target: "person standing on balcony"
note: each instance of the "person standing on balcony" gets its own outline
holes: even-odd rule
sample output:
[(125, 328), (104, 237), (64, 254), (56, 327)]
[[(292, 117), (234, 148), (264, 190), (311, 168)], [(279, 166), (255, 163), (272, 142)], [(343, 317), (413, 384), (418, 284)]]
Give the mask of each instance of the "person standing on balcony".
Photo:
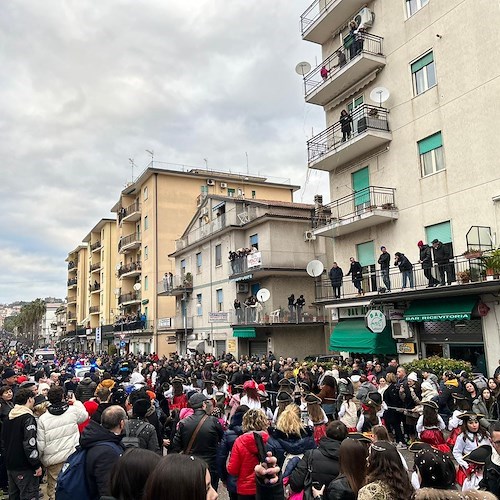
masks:
[(343, 273), (342, 269), (338, 266), (337, 262), (333, 262), (332, 267), (329, 272), (329, 276), (333, 290), (334, 298), (339, 300), (341, 296), (341, 289), (343, 277)]
[(399, 252), (395, 252), (395, 266), (397, 266), (402, 274), (402, 289), (406, 288), (409, 280), (410, 288), (414, 288), (413, 266), (406, 256)]
[(323, 65), (320, 71), (320, 74), (323, 80), (326, 80), (328, 78), (329, 70), (327, 69), (325, 65)]
[(291, 294), (288, 298), (289, 319), (289, 322), (292, 322), (294, 319), (295, 313), (294, 315), (295, 307), (295, 299), (294, 294)]
[(302, 320), (303, 308), (306, 302), (303, 295), (300, 295), (295, 304), (297, 313), (297, 322), (301, 322)]
[(440, 281), (439, 286), (444, 286), (446, 281), (448, 285), (451, 285), (452, 279), (451, 275), (450, 262), (451, 255), (449, 249), (441, 242), (437, 238), (432, 241), (434, 260), (438, 265), (438, 268)]
[(345, 48), (349, 48), (350, 58), (351, 60), (356, 56), (357, 52), (357, 41), (356, 43), (358, 28), (356, 21), (353, 20), (349, 22), (349, 33), (345, 40)]
[(423, 241), (418, 241), (417, 246), (419, 247), (420, 255), (419, 261), (422, 267), (424, 274), (428, 281), (428, 288), (436, 286), (439, 282), (432, 274), (432, 267), (433, 265), (431, 249), (428, 245), (423, 243)]
[(362, 271), (362, 267), (360, 263), (356, 261), (354, 257), (350, 257), (350, 269), (346, 276), (352, 275), (351, 276), (354, 286), (358, 291), (358, 296), (364, 295), (364, 292), (362, 288), (362, 278), (363, 280)]
[(342, 110), (340, 115), (339, 122), (341, 126), (342, 136), (342, 142), (343, 142), (347, 141), (350, 137), (352, 128), (351, 123), (352, 125), (352, 118), (349, 113), (345, 110)]
[(238, 298), (235, 298), (234, 303), (234, 307), (236, 316), (237, 324), (240, 324), (242, 319), (243, 314), (242, 313), (242, 308), (241, 303)]
[(387, 251), (385, 246), (381, 246), (381, 254), (379, 257), (378, 262), (381, 267), (381, 276), (387, 292), (391, 292), (391, 284), (389, 275), (390, 261), (390, 255)]

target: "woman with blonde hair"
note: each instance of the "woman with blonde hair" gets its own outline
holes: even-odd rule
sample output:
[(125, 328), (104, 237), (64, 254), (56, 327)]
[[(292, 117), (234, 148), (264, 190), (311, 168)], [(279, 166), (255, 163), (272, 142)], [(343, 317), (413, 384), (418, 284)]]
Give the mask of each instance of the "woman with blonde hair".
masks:
[(227, 466), (227, 473), (237, 477), (236, 486), (238, 497), (251, 498), (256, 496), (256, 490), (255, 473), (254, 468), (259, 462), (258, 450), (254, 433), (259, 433), (264, 444), (268, 443), (269, 435), (267, 431), (268, 423), (268, 419), (262, 410), (258, 409), (251, 409), (244, 414), (242, 423), (243, 433), (235, 440)]

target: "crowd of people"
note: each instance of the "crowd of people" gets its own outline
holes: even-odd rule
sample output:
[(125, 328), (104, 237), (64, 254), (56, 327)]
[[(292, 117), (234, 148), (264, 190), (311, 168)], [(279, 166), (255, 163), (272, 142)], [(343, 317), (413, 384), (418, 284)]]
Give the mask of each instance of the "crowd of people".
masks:
[[(61, 351), (54, 363), (28, 362), (19, 355), (4, 356), (1, 361), (0, 415), (1, 435), (0, 486), (13, 499), (40, 499), (40, 483), (45, 481), (48, 499), (216, 499), (222, 483), (232, 499), (261, 499), (306, 498), (378, 500), (478, 498), (491, 499), (500, 493), (500, 366), (482, 388), (465, 373), (407, 372), (394, 358), (385, 365), (379, 360), (348, 359), (329, 367), (276, 356), (271, 352), (260, 359), (227, 355), (218, 360), (207, 354), (185, 359), (176, 355), (161, 359), (154, 354), (147, 356), (72, 355)], [(413, 471), (401, 453), (406, 448), (415, 453)], [(74, 375), (81, 365), (89, 368), (80, 380)]]
[(233, 274), (237, 274), (246, 271), (245, 261), (246, 257), (251, 254), (259, 252), (256, 246), (252, 246), (245, 248), (240, 248), (234, 251), (230, 251), (228, 256)]
[(114, 331), (125, 331), (139, 329), (145, 329), (147, 322), (147, 318), (146, 314), (138, 310), (136, 314), (130, 314), (122, 315), (117, 318), (114, 323)]

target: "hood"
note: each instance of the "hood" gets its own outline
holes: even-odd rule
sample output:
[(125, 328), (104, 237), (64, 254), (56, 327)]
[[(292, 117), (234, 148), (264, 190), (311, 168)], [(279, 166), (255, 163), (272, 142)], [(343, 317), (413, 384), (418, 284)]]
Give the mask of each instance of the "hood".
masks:
[(304, 453), (306, 450), (311, 448), (310, 443), (312, 439), (312, 435), (304, 434), (300, 437), (287, 437), (285, 434), (278, 430), (275, 430), (273, 434), (273, 438), (277, 440), (285, 451), (285, 452), (296, 455), (299, 454)]
[(138, 372), (133, 372), (130, 378), (130, 383), (133, 385), (139, 384), (143, 384), (145, 381), (143, 375)]
[(82, 447), (87, 449), (102, 441), (113, 442), (119, 444), (122, 438), (122, 435), (117, 435), (111, 432), (104, 428), (98, 423), (92, 420), (91, 419), (89, 423), (80, 437), (80, 444)]
[(339, 460), (339, 454), (340, 450), (341, 442), (325, 436), (320, 440), (319, 445), (319, 449), (323, 455), (331, 459)]
[(65, 413), (69, 408), (69, 406), (67, 402), (58, 402), (60, 403), (55, 403), (50, 405), (48, 408), (48, 412), (53, 415), (61, 415)]
[(445, 385), (448, 386), (458, 388), (458, 380), (456, 379), (450, 379), (445, 382)]
[(91, 378), (90, 377), (86, 377), (82, 379), (79, 383), (83, 385), (89, 385), (93, 382)]
[(22, 405), (18, 405), (16, 404), (10, 412), (8, 418), (9, 416), (9, 420), (12, 420), (23, 415), (27, 414), (33, 416), (33, 414), (32, 410)]
[(115, 385), (115, 381), (111, 379), (105, 379), (101, 381), (100, 385), (103, 387), (110, 389), (114, 387)]
[(244, 413), (235, 413), (231, 419), (231, 424), (230, 422), (229, 428), (234, 430), (235, 427), (242, 427), (242, 424)]
[[(241, 435), (239, 438), (244, 446), (244, 448), (254, 455), (258, 455), (255, 439), (253, 435), (254, 431), (250, 431)], [(269, 437), (268, 432), (262, 432), (258, 433), (261, 434), (264, 444), (267, 444)]]

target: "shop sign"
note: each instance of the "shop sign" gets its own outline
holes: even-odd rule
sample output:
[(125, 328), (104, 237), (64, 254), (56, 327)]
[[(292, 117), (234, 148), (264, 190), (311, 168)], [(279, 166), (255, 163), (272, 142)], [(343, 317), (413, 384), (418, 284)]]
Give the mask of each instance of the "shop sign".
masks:
[(400, 354), (416, 354), (416, 344), (412, 342), (399, 342), (401, 343), (397, 343), (397, 353)]
[(261, 252), (256, 252), (251, 254), (247, 255), (247, 267), (248, 269), (256, 267), (260, 267), (262, 264), (262, 259)]
[(366, 314), (369, 310), (368, 306), (357, 306), (353, 307), (339, 308), (339, 317), (340, 319), (361, 317), (365, 317)]
[(477, 307), (479, 315), (482, 317), (485, 317), (488, 313), (490, 309), (485, 303), (481, 302), (480, 302)]
[(387, 321), (385, 316), (383, 312), (376, 309), (372, 309), (367, 312), (365, 316), (365, 323), (367, 328), (374, 333), (379, 333), (383, 332), (387, 325)]
[(208, 322), (211, 323), (221, 323), (228, 322), (228, 312), (209, 312), (208, 315)]
[(102, 341), (101, 328), (99, 327), (96, 328), (95, 336), (95, 340), (96, 344), (101, 344)]
[(161, 329), (171, 328), (172, 318), (168, 317), (169, 318), (159, 318), (158, 321), (158, 328)]
[(227, 339), (226, 344), (228, 353), (235, 354), (236, 352), (236, 339)]
[(331, 321), (336, 322), (339, 320), (339, 309), (337, 308), (332, 308), (331, 311)]
[(435, 313), (411, 315), (406, 315), (404, 319), (408, 322), (425, 322), (448, 321), (456, 321), (469, 320), (471, 315), (468, 313), (460, 313), (445, 313), (441, 314)]

